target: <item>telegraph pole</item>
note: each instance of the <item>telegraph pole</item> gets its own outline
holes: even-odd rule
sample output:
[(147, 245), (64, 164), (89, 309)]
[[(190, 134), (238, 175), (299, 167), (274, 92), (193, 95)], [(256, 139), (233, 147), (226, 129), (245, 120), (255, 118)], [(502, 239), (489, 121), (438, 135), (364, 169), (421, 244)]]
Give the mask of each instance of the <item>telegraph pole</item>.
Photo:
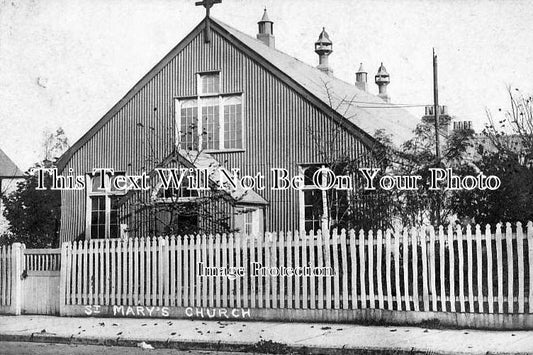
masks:
[[(436, 167), (439, 167), (441, 158), (440, 153), (439, 128), (439, 115), (438, 92), (438, 80), (437, 59), (437, 55), (435, 54), (435, 50), (433, 47), (433, 69), (434, 103), (434, 110), (435, 132), (436, 154)], [(437, 226), (441, 226), (440, 209), (440, 195), (437, 189), (436, 218)]]
[(436, 156), (437, 164), (441, 163), (440, 162), (440, 151), (439, 130), (439, 115), (438, 92), (438, 81), (437, 60), (437, 56), (433, 47), (433, 70), (434, 92), (434, 110), (435, 128), (436, 150)]

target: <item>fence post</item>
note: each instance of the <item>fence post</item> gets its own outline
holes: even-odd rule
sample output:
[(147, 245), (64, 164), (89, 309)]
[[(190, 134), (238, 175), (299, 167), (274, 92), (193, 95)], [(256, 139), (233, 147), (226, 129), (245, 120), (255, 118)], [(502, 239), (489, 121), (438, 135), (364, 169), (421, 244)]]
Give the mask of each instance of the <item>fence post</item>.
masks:
[(67, 266), (67, 254), (68, 242), (64, 242), (62, 245), (61, 250), (60, 272), (59, 305), (59, 312), (60, 316), (65, 316), (66, 296), (66, 287), (67, 271), (68, 273)]
[(13, 243), (12, 246), (12, 273), (11, 277), (12, 281), (12, 289), (11, 310), (14, 315), (20, 315), (21, 313), (23, 299), (22, 290), (22, 281), (23, 283), (22, 275), (24, 267), (24, 250), (25, 246), (20, 243)]

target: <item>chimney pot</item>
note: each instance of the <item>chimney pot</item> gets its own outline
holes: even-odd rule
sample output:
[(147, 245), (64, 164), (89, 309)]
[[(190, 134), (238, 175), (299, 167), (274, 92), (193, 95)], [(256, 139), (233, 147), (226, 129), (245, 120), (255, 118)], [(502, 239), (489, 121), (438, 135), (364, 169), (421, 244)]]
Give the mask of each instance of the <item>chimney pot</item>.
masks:
[(366, 71), (363, 67), (363, 63), (361, 63), (359, 68), (357, 72), (356, 73), (356, 81), (355, 86), (364, 91), (367, 91), (368, 87), (367, 86), (367, 77), (368, 73)]

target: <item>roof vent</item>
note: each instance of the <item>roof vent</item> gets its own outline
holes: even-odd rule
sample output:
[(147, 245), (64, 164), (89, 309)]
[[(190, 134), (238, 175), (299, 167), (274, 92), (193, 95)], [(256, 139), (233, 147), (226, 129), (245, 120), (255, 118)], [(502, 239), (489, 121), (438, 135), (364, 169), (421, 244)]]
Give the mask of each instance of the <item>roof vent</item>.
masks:
[(269, 18), (267, 13), (267, 9), (265, 7), (262, 19), (258, 23), (258, 30), (257, 39), (261, 41), (266, 45), (271, 48), (275, 48), (275, 38), (273, 34), (273, 22)]
[(315, 51), (319, 56), (319, 65), (316, 67), (329, 75), (333, 74), (333, 70), (329, 67), (328, 58), (332, 51), (332, 42), (328, 34), (325, 30), (325, 27), (320, 34), (318, 39), (315, 43)]

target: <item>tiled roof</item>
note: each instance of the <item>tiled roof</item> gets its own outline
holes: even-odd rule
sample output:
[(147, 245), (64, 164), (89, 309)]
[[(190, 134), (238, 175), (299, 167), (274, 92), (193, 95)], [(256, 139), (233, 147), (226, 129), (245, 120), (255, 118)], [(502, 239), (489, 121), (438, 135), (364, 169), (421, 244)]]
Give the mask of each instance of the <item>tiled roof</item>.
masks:
[(382, 98), (362, 90), (351, 84), (327, 74), (318, 69), (303, 62), (283, 52), (265, 45), (260, 41), (216, 19), (212, 19), (232, 35), (262, 57), (301, 85), (319, 99), (334, 109), (341, 115), (372, 136), (378, 130), (384, 130), (392, 135), (392, 141), (399, 145), (413, 136), (413, 131), (420, 119), (414, 116), (402, 108), (386, 102)]
[(0, 177), (23, 177), (24, 175), (23, 173), (7, 155), (0, 149)]

